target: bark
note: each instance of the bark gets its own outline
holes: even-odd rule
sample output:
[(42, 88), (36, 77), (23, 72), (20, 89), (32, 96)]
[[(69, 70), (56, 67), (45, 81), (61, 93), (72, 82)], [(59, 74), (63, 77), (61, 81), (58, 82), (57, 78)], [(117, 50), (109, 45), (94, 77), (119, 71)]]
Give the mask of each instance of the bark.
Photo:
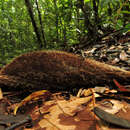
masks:
[(71, 54), (69, 53), (57, 51), (45, 51), (39, 52), (41, 51), (37, 52), (34, 52), (25, 54), (20, 56), (15, 59), (9, 64), (2, 68), (0, 72), (0, 85), (3, 89), (12, 90), (23, 90), (28, 92), (29, 91), (34, 91), (42, 89), (46, 89), (50, 91), (61, 90), (70, 90), (74, 88), (87, 88), (92, 87), (98, 85), (109, 85), (107, 86), (113, 85), (113, 78), (122, 84), (130, 84), (130, 71), (126, 71), (122, 69), (93, 60), (89, 59), (85, 59), (76, 55)]
[(96, 5), (96, 1), (94, 0), (93, 1), (93, 7), (95, 18), (95, 19), (94, 23), (91, 22), (92, 20), (91, 21), (92, 17), (91, 19), (92, 13), (92, 12), (90, 8), (87, 4), (85, 4), (84, 0), (78, 0), (78, 9), (79, 7), (82, 11), (84, 15), (84, 19), (85, 17), (84, 21), (85, 29), (87, 29), (88, 32), (87, 35), (88, 36), (87, 41), (83, 42), (89, 44), (97, 42), (99, 37), (98, 34), (99, 36), (98, 32), (97, 23), (96, 23), (98, 20), (98, 1)]
[(44, 42), (44, 48), (46, 48), (47, 44), (46, 40), (45, 35), (44, 29), (41, 16), (41, 13), (39, 9), (38, 1), (36, 0), (37, 9), (38, 13), (39, 20), (41, 28), (42, 38)]
[(59, 16), (57, 4), (57, 0), (53, 0), (55, 9), (56, 16), (55, 20), (56, 19), (55, 23), (56, 27), (56, 40), (58, 43), (59, 39), (58, 28), (59, 19)]
[(25, 2), (29, 15), (31, 19), (32, 24), (34, 29), (34, 31), (36, 34), (39, 45), (40, 49), (41, 48), (43, 47), (40, 34), (39, 31), (39, 30), (35, 21), (32, 8), (31, 4), (29, 0), (25, 0)]

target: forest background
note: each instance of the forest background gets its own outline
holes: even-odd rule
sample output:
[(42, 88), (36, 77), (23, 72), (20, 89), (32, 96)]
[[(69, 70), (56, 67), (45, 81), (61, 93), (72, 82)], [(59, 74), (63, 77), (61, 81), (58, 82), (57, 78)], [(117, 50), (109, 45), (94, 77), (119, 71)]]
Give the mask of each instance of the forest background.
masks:
[(130, 31), (130, 4), (129, 0), (0, 0), (0, 67), (8, 63), (15, 57), (23, 53), (35, 50), (52, 49), (65, 50), (69, 50), (72, 46), (77, 46), (82, 49), (89, 46), (99, 42), (109, 34), (117, 32), (120, 32), (120, 36), (121, 35)]

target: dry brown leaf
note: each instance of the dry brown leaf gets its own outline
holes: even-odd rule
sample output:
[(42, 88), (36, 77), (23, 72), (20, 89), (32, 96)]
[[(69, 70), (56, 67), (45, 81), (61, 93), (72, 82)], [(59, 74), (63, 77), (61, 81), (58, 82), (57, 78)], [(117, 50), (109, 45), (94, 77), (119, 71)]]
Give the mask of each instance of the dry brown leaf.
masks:
[(3, 95), (1, 87), (0, 90), (0, 99), (3, 99)]
[(123, 49), (123, 46), (119, 45), (118, 44), (117, 48), (122, 49)]
[[(98, 107), (99, 107), (105, 111), (110, 113), (113, 114), (117, 113), (118, 112), (125, 107), (125, 104), (122, 102), (117, 100), (111, 99), (113, 100), (105, 100), (100, 103), (98, 103)], [(106, 104), (110, 102), (112, 104), (111, 107), (107, 107), (109, 106)], [(106, 102), (106, 103), (105, 104), (105, 102)]]
[(24, 105), (30, 101), (34, 100), (38, 100), (41, 96), (45, 98), (45, 99), (49, 97), (51, 94), (49, 91), (45, 90), (39, 90), (41, 91), (37, 91), (31, 94), (20, 102), (15, 108), (14, 111), (14, 115), (16, 115), (16, 113), (19, 107), (20, 107)]
[(74, 98), (69, 101), (64, 100), (62, 101), (57, 101), (58, 105), (64, 112), (65, 113), (72, 116), (75, 114), (75, 109), (76, 111), (80, 111), (85, 107), (82, 107), (82, 104), (85, 104), (89, 102), (92, 98), (92, 96), (88, 96), (90, 97), (80, 98)]
[(103, 87), (97, 86), (93, 89), (95, 91), (93, 92), (104, 93), (106, 89), (106, 87)]
[(85, 56), (86, 55), (90, 55), (94, 53), (97, 49), (98, 48), (94, 48), (91, 50), (84, 51)]
[(115, 49), (115, 46), (113, 45), (109, 48), (111, 50)]
[[(101, 101), (101, 102), (97, 104), (97, 106), (105, 111), (110, 113), (113, 114), (120, 113), (120, 111), (125, 109), (126, 107), (126, 103), (116, 100), (109, 100), (105, 99), (107, 100)], [(111, 130), (109, 129), (113, 130), (117, 130), (117, 128), (114, 129), (111, 125), (110, 127), (110, 124), (106, 123), (98, 118), (98, 120), (97, 118), (98, 124), (101, 130)], [(109, 104), (109, 107), (107, 103), (111, 104), (111, 108), (110, 106)], [(122, 130), (124, 129), (119, 129)], [(124, 115), (125, 117), (125, 114)]]
[(121, 60), (119, 58), (115, 58), (112, 62), (112, 64), (115, 64), (119, 62)]
[(90, 89), (80, 89), (77, 95), (77, 97), (85, 96), (86, 97), (92, 95), (92, 90)]
[(121, 55), (119, 56), (122, 61), (126, 61), (128, 58), (127, 59), (128, 56), (125, 51), (123, 51), (119, 54)]
[[(96, 128), (96, 122), (93, 114), (90, 110), (89, 104), (91, 104), (92, 96), (88, 96), (90, 97), (81, 98), (73, 97), (68, 101), (64, 100), (60, 100), (54, 101), (56, 100), (50, 101), (48, 101), (43, 104), (45, 105), (39, 108), (40, 112), (39, 114), (38, 111), (32, 111), (31, 114), (32, 120), (34, 116), (35, 120), (37, 120), (40, 118), (39, 122), (36, 123), (38, 124), (34, 126), (33, 129), (38, 129), (55, 130), (73, 130), (77, 129), (87, 130), (85, 129), (89, 130), (90, 127), (92, 129), (90, 130), (95, 130)], [(38, 119), (35, 118), (37, 117)], [(42, 114), (42, 118), (41, 116)]]

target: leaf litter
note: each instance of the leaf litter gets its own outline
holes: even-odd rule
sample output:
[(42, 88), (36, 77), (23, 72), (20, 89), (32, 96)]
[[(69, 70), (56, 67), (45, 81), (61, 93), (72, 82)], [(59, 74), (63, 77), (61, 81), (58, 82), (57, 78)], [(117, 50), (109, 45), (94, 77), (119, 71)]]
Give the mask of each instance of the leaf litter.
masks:
[[(109, 86), (95, 86), (95, 88), (87, 89), (80, 89), (76, 96), (71, 95), (68, 91), (65, 95), (69, 95), (69, 98), (65, 96), (62, 92), (51, 94), (46, 93), (43, 89), (44, 93), (35, 93), (26, 98), (19, 103), (19, 99), (15, 101), (10, 99), (10, 94), (5, 95), (1, 90), (0, 94), (0, 102), (1, 106), (0, 111), (0, 128), (4, 126), (6, 129), (11, 130), (12, 127), (17, 130), (21, 129), (26, 130), (37, 130), (41, 129), (52, 130), (99, 130), (121, 130), (126, 128), (130, 128), (129, 126), (130, 122), (130, 104), (129, 106), (130, 99), (129, 95), (130, 91), (129, 92), (130, 86), (122, 86), (117, 80), (113, 80), (117, 88), (116, 90), (109, 89)], [(92, 57), (97, 60), (113, 65), (118, 66), (126, 70), (130, 70), (130, 45), (128, 39), (124, 44), (124, 40), (120, 40), (114, 45), (104, 43), (100, 45), (94, 45), (93, 47), (82, 51), (82, 55), (85, 57)], [(13, 115), (14, 108), (16, 116)], [(12, 92), (12, 96), (14, 97), (18, 95), (14, 95)], [(49, 99), (45, 98), (49, 96)]]

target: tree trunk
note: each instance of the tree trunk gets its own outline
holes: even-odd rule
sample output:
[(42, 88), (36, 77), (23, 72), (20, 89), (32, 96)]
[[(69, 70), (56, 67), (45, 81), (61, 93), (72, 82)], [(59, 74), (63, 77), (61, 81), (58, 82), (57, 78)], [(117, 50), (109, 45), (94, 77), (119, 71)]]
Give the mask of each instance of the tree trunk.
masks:
[(39, 9), (38, 1), (36, 0), (36, 2), (38, 14), (39, 19), (41, 28), (42, 38), (44, 42), (44, 48), (46, 48), (47, 44), (45, 36), (44, 29), (41, 16), (41, 13)]
[(32, 24), (34, 29), (34, 31), (36, 34), (39, 45), (40, 49), (41, 48), (43, 47), (40, 34), (36, 23), (34, 17), (32, 8), (31, 4), (29, 0), (25, 0), (25, 2), (29, 15), (31, 19)]
[(55, 20), (56, 32), (56, 40), (58, 43), (59, 39), (58, 28), (58, 22), (59, 16), (57, 4), (57, 0), (53, 0), (55, 9), (55, 13), (56, 17), (55, 16), (56, 22)]

